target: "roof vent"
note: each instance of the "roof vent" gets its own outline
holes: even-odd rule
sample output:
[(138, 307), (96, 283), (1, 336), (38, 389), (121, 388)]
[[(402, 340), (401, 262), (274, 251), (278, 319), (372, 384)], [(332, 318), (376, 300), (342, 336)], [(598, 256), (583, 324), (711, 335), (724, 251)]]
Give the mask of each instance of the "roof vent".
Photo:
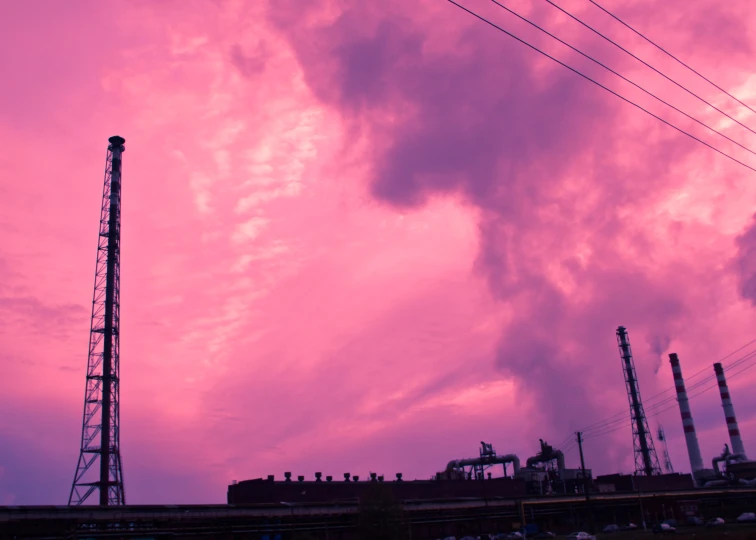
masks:
[(321, 482), (322, 480), (322, 474), (321, 472), (317, 472), (316, 471), (315, 476), (317, 482)]
[(300, 475), (300, 476), (297, 477), (298, 482), (303, 482), (305, 479), (305, 477)]
[(400, 472), (398, 473), (396, 473), (396, 481), (402, 481), (403, 474)]
[(350, 480), (350, 473), (344, 473), (344, 478), (346, 482), (349, 482)]
[(326, 476), (326, 481), (328, 482), (332, 482), (333, 478), (332, 476)]
[(359, 476), (355, 476), (357, 475), (353, 476), (353, 480), (354, 482), (358, 482), (359, 480)]
[(285, 472), (284, 475), (286, 483), (291, 481), (291, 476), (292, 476), (291, 472)]

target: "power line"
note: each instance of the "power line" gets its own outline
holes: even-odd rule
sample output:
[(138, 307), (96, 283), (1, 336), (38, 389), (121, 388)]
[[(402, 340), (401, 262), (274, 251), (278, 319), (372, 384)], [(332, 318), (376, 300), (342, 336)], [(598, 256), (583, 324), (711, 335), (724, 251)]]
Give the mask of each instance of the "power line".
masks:
[[(654, 404), (644, 408), (646, 412), (652, 412), (651, 417), (655, 417), (666, 411), (676, 407), (677, 396), (672, 396)], [(625, 417), (606, 422), (591, 429), (583, 430), (591, 436), (603, 433), (597, 433), (608, 429), (607, 433), (615, 430), (608, 428), (621, 424), (618, 429), (633, 422)], [(728, 369), (731, 369), (756, 356), (756, 351), (752, 351), (729, 366)], [(717, 378), (713, 375), (702, 380), (687, 388), (686, 392), (696, 389)], [(709, 385), (699, 392), (689, 395), (689, 400), (697, 396), (717, 387), (716, 383), (713, 385)], [(756, 361), (743, 370), (736, 372), (728, 377), (731, 378), (756, 365)], [(660, 410), (659, 408), (672, 402), (676, 402), (670, 406)], [(623, 412), (623, 416), (627, 413)]]
[(622, 425), (596, 433), (592, 433), (584, 435), (584, 438), (592, 438), (615, 432), (621, 429), (631, 426), (632, 422), (626, 420)]
[[(590, 425), (580, 430), (586, 433), (602, 430), (619, 423), (628, 423), (626, 416), (628, 411), (621, 411), (603, 420)], [(676, 395), (664, 399), (658, 402), (654, 403), (655, 399), (664, 394), (675, 389), (675, 387), (671, 387), (653, 396), (645, 401), (647, 405), (643, 408), (647, 411), (652, 411), (677, 399)], [(692, 390), (715, 379), (715, 375), (710, 375), (704, 379), (690, 386), (687, 390)], [(747, 359), (756, 354), (756, 350), (743, 358)], [(702, 370), (687, 379), (688, 381), (705, 370)], [(742, 358), (739, 362), (743, 361)]]
[[(590, 436), (594, 436), (614, 431), (615, 426), (618, 429), (633, 423), (626, 415), (626, 410), (609, 417), (602, 421), (597, 422), (581, 430)], [(677, 401), (676, 395), (645, 407), (646, 412), (652, 412), (651, 417), (654, 417), (676, 406), (676, 402), (668, 407), (658, 410), (660, 407)], [(744, 355), (729, 365), (726, 369), (731, 370), (746, 361), (756, 356), (756, 350)], [(702, 386), (716, 378), (714, 374), (686, 388), (688, 392)], [(756, 340), (752, 341), (730, 353), (721, 359), (720, 362), (745, 348)], [(717, 386), (716, 382), (715, 384), (705, 388), (700, 392), (692, 394), (689, 399), (705, 392)], [(674, 390), (675, 386), (654, 396), (645, 402), (653, 401), (657, 397), (662, 395), (670, 390)], [(741, 373), (756, 364), (754, 363), (744, 369), (729, 376), (731, 378)], [(685, 380), (689, 381), (697, 376), (708, 368), (705, 368)]]
[[(754, 343), (756, 343), (756, 339), (754, 339), (749, 342), (732, 352), (720, 359), (719, 362), (721, 362), (732, 356), (738, 352), (739, 352), (748, 346)], [(699, 373), (703, 372), (705, 370), (701, 370)], [(709, 368), (705, 368), (703, 369), (707, 369)]]
[[(623, 423), (615, 427), (609, 428), (609, 426), (597, 432), (594, 432), (584, 436), (584, 438), (591, 438), (600, 436), (614, 432), (632, 425), (632, 420), (625, 419)], [(756, 366), (756, 362), (752, 362), (751, 364), (740, 370), (728, 376), (728, 380), (732, 380), (744, 372)], [(718, 387), (718, 384), (714, 384), (708, 386), (702, 390), (687, 397), (690, 400), (711, 390)], [(658, 416), (663, 413), (676, 407), (676, 403), (659, 411), (657, 411), (650, 415), (652, 418)]]
[[(590, 437), (601, 435), (612, 432), (627, 426), (632, 425), (633, 420), (625, 417), (614, 420), (587, 432)], [(655, 404), (645, 408), (645, 412), (651, 412), (647, 415), (653, 418), (667, 411), (677, 407), (677, 397), (673, 396)], [(702, 390), (688, 396), (689, 400), (719, 386), (715, 384), (706, 387)], [(710, 377), (691, 387), (691, 389), (698, 387), (702, 384), (708, 382), (716, 377)], [(730, 379), (745, 370), (743, 370), (730, 376)], [(756, 365), (756, 362), (745, 368), (747, 369)], [(664, 408), (659, 410), (659, 408), (674, 402), (674, 403)], [(615, 426), (618, 426), (614, 429), (611, 429)]]
[(756, 134), (754, 130), (707, 101), (673, 79), (663, 73), (651, 65), (629, 51), (603, 34), (556, 4), (551, 0), (544, 0), (590, 30), (642, 63), (671, 82), (687, 92), (691, 95), (709, 106), (743, 127), (752, 133)]
[[(730, 370), (738, 366), (746, 361), (751, 359), (756, 356), (756, 351), (752, 351), (741, 357), (728, 366), (729, 371)], [(702, 386), (708, 382), (716, 379), (716, 374), (709, 376), (702, 380), (694, 384), (686, 389), (688, 391), (693, 390), (697, 388)], [(651, 407), (652, 409), (657, 407), (663, 403), (671, 401), (676, 401), (676, 395), (666, 399), (662, 402), (656, 404)]]
[(564, 455), (571, 451), (575, 449), (577, 445), (577, 443), (573, 441), (563, 449), (561, 449)]
[(605, 86), (574, 68), (557, 59), (504, 29), (486, 18), (472, 11), (453, 0), (447, 0), (447, 1), (480, 20), (504, 33), (546, 57), (558, 63), (573, 72), (607, 91), (626, 102), (674, 129), (736, 163), (756, 173), (756, 168), (749, 165), (707, 143), (695, 136), (656, 115), (638, 104), (625, 97)]
[(602, 420), (589, 425), (581, 429), (580, 431), (589, 431), (590, 429), (605, 423), (609, 421), (610, 419), (621, 416), (624, 417), (628, 412), (624, 410)]
[[(619, 417), (623, 417), (628, 413), (625, 411), (621, 411), (602, 420), (589, 425), (579, 431), (587, 432), (605, 428), (610, 425), (614, 424), (624, 419), (612, 420)], [(645, 408), (648, 410), (652, 410), (662, 405), (676, 400), (676, 395), (665, 399), (658, 403), (653, 403), (656, 398), (676, 389), (674, 385), (658, 393), (645, 401), (653, 404)], [(756, 356), (756, 349), (742, 356), (730, 364), (726, 369), (731, 369)], [(688, 386), (687, 391), (693, 390), (716, 378), (715, 374), (709, 376), (697, 382), (692, 385)], [(719, 363), (723, 361), (756, 342), (756, 338), (718, 360)], [(707, 366), (685, 379), (686, 383), (690, 381), (711, 368)]]
[[(585, 433), (589, 434), (609, 428), (616, 425), (628, 422), (627, 415), (627, 411), (617, 414), (613, 420), (607, 419), (606, 421), (597, 423), (590, 428), (583, 430)], [(658, 411), (659, 408), (673, 402), (677, 402), (676, 395), (653, 404), (644, 408), (646, 413), (653, 412), (651, 416), (655, 416), (664, 410)], [(697, 384), (692, 386), (691, 389), (698, 387), (701, 384), (705, 384), (716, 377), (710, 377)], [(675, 407), (674, 403), (671, 407)]]
[(755, 362), (738, 371), (739, 372), (732, 373), (728, 375), (728, 379), (730, 380), (740, 374), (755, 366), (756, 366), (756, 362)]
[(598, 60), (566, 42), (542, 27), (495, 0), (490, 0), (496, 5), (522, 20), (586, 58), (642, 91), (653, 98), (704, 127), (710, 131), (724, 138), (742, 148), (755, 156), (756, 152), (714, 128), (683, 111), (679, 108), (664, 100), (641, 86)]
[(716, 88), (748, 109), (752, 112), (756, 113), (756, 111), (748, 105), (694, 69), (660, 46), (640, 32), (603, 7), (593, 0), (588, 0), (593, 4), (626, 27), (651, 44), (672, 58), (680, 64)]
[(567, 446), (573, 439), (572, 434), (569, 436), (556, 446), (557, 449), (563, 449), (563, 447)]
[[(756, 339), (754, 339), (736, 349), (718, 360), (720, 363), (749, 346), (756, 343)], [(684, 380), (688, 383), (703, 373), (710, 370), (711, 366), (706, 366), (692, 375), (689, 376)], [(675, 386), (672, 386), (664, 390), (647, 399), (647, 403), (652, 402), (661, 395), (675, 390)], [(730, 366), (728, 367), (733, 367), (752, 357), (756, 352), (755, 350), (741, 357)], [(688, 389), (692, 389), (702, 383), (716, 378), (715, 374), (709, 376), (688, 388)], [(622, 412), (617, 414), (625, 414), (626, 410)]]
[(604, 431), (618, 425), (627, 425), (630, 423), (632, 423), (631, 420), (627, 418), (627, 413), (623, 413), (623, 417), (593, 429), (584, 431), (587, 436), (591, 436), (595, 433)]
[[(593, 437), (602, 435), (616, 431), (623, 428), (630, 427), (634, 423), (633, 419), (629, 419), (625, 417), (614, 420), (591, 430), (586, 431), (586, 437)], [(677, 407), (676, 396), (662, 401), (644, 409), (649, 417), (654, 418), (667, 411)], [(702, 390), (689, 396), (689, 400), (706, 392), (717, 387), (717, 383), (708, 386)], [(673, 402), (676, 402), (662, 409), (658, 408)], [(747, 369), (756, 365), (756, 362), (747, 367)], [(730, 376), (731, 380), (737, 373)]]

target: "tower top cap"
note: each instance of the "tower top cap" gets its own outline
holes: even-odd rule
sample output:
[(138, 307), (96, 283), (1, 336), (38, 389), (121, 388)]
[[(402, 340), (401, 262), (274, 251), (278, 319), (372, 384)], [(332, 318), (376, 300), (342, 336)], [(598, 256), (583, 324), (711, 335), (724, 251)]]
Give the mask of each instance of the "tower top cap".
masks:
[(114, 146), (120, 146), (124, 144), (126, 140), (122, 137), (116, 135), (111, 137), (107, 140)]

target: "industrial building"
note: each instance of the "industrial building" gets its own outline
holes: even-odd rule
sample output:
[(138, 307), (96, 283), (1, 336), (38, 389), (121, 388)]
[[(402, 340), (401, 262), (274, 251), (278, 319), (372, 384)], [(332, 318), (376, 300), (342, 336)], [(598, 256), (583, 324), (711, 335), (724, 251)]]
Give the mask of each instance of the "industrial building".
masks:
[[(714, 366), (730, 441), (722, 455), (713, 456), (710, 469), (705, 466), (698, 442), (679, 357), (675, 352), (669, 355), (691, 469), (691, 474), (662, 472), (644, 411), (627, 330), (620, 326), (616, 333), (630, 410), (635, 464), (634, 474), (610, 474), (594, 477), (590, 469), (566, 467), (564, 452), (541, 439), (539, 452), (523, 461), (515, 454), (496, 454), (492, 445), (482, 441), (478, 456), (452, 460), (429, 480), (405, 480), (400, 473), (390, 480), (373, 473), (365, 479), (345, 473), (338, 479), (316, 473), (311, 479), (286, 473), (281, 481), (272, 476), (232, 483), (228, 488), (228, 503), (236, 507), (284, 504), (289, 505), (328, 504), (343, 507), (363, 501), (377, 484), (414, 516), (409, 522), (423, 523), (426, 518), (420, 508), (448, 507), (449, 520), (464, 522), (471, 505), (477, 508), (497, 508), (494, 522), (479, 513), (478, 518), (492, 527), (502, 527), (501, 519), (512, 529), (529, 522), (556, 530), (587, 526), (589, 513), (597, 523), (638, 522), (652, 523), (664, 519), (683, 520), (707, 516), (708, 509), (716, 508), (720, 515), (724, 499), (734, 508), (752, 509), (756, 484), (756, 463), (747, 458), (721, 363)], [(457, 527), (431, 528), (436, 536), (477, 532)]]
[[(497, 455), (490, 444), (481, 443), (480, 457), (453, 460), (431, 480), (403, 480), (401, 473), (387, 481), (376, 473), (365, 479), (345, 473), (343, 479), (337, 479), (317, 473), (310, 479), (300, 476), (293, 480), (290, 473), (285, 473), (285, 478), (278, 481), (272, 476), (232, 483), (228, 488), (228, 503), (234, 505), (292, 503), (298, 504), (353, 501), (358, 500), (376, 483), (389, 490), (397, 500), (444, 500), (466, 498), (501, 499), (516, 499), (527, 497), (583, 496), (585, 489), (598, 493), (667, 492), (694, 489), (695, 485), (692, 475), (681, 473), (646, 475), (612, 474), (593, 478), (591, 469), (585, 470), (585, 483), (582, 469), (572, 469), (565, 466), (563, 453), (541, 440), (541, 452), (526, 460), (526, 467), (521, 467), (519, 458), (513, 454)], [(505, 476), (495, 477), (488, 469), (500, 465)], [(511, 471), (507, 469), (507, 463), (512, 465)]]
[[(430, 479), (406, 481), (400, 472), (388, 480), (373, 472), (366, 479), (346, 472), (340, 480), (317, 472), (310, 478), (285, 473), (281, 481), (272, 476), (231, 483), (227, 493), (227, 505), (181, 506), (126, 506), (120, 456), (119, 369), (121, 188), (124, 139), (116, 135), (109, 139), (101, 213), (80, 455), (67, 507), (0, 507), (0, 539), (23, 537), (121, 537), (169, 535), (176, 538), (223, 533), (225, 537), (290, 538), (305, 533), (316, 538), (351, 540), (358, 537), (362, 513), (379, 498), (393, 509), (390, 518), (414, 539), (472, 535), (510, 531), (528, 525), (563, 532), (600, 523), (627, 521), (652, 522), (670, 518), (681, 520), (724, 508), (753, 510), (756, 499), (756, 463), (747, 458), (722, 364), (714, 365), (730, 442), (721, 455), (713, 457), (711, 469), (704, 467), (678, 354), (669, 354), (692, 474), (673, 473), (667, 455), (664, 464), (669, 474), (662, 474), (645, 412), (627, 330), (618, 326), (616, 334), (629, 405), (635, 467), (634, 474), (594, 475), (584, 466), (580, 433), (581, 468), (567, 468), (563, 451), (541, 440), (538, 451), (523, 462), (514, 454), (497, 454), (492, 445), (482, 441), (478, 456), (451, 460)], [(80, 506), (98, 491), (99, 506)]]
[[(228, 503), (235, 505), (245, 504), (308, 503), (320, 503), (340, 501), (354, 501), (362, 498), (377, 480), (362, 481), (344, 480), (338, 482), (317, 480), (279, 481), (270, 478), (249, 480), (230, 485), (228, 489)], [(490, 480), (470, 481), (418, 480), (408, 481), (397, 480), (383, 483), (397, 500), (422, 500), (468, 498), (494, 498), (498, 497), (511, 498), (523, 497), (527, 494), (526, 482), (519, 478), (498, 478)]]
[(679, 357), (675, 352), (669, 355), (692, 474), (662, 473), (643, 406), (628, 333), (625, 327), (621, 326), (615, 331), (628, 398), (636, 469), (632, 475), (614, 474), (600, 476), (594, 480), (591, 469), (567, 468), (563, 452), (541, 440), (539, 452), (525, 460), (525, 467), (517, 454), (496, 454), (491, 444), (482, 441), (478, 456), (452, 460), (430, 480), (405, 481), (400, 474), (388, 481), (376, 474), (364, 479), (345, 473), (343, 480), (316, 473), (310, 480), (300, 475), (293, 481), (291, 473), (285, 473), (283, 480), (276, 481), (274, 476), (238, 482), (229, 486), (227, 497), (229, 504), (342, 501), (360, 498), (372, 483), (384, 484), (397, 500), (427, 500), (472, 497), (489, 498), (517, 498), (525, 496), (549, 496), (615, 492), (619, 493), (691, 490), (697, 487), (756, 486), (756, 462), (748, 461), (739, 431), (722, 364), (715, 364), (714, 368), (721, 396), (732, 452), (726, 447), (722, 455), (712, 458), (712, 468), (705, 468), (698, 442)]
[(594, 482), (594, 486), (597, 491), (602, 493), (615, 492), (627, 493), (638, 492), (658, 492), (684, 490), (692, 490), (694, 487), (693, 477), (689, 474), (674, 473), (648, 476), (621, 474), (617, 474), (603, 475), (597, 476)]
[[(575, 494), (583, 491), (583, 469), (566, 469), (563, 453), (541, 440), (539, 452), (526, 460), (526, 466), (521, 468), (520, 459), (515, 454), (497, 455), (491, 444), (482, 442), (478, 457), (450, 461), (433, 479), (405, 481), (400, 472), (390, 481), (386, 482), (383, 477), (373, 473), (367, 480), (344, 472), (344, 479), (334, 480), (330, 475), (324, 478), (317, 472), (312, 479), (306, 480), (304, 476), (298, 476), (295, 482), (287, 471), (282, 481), (276, 481), (274, 476), (233, 483), (228, 488), (228, 504), (248, 504), (290, 502), (320, 502), (358, 499), (374, 484), (383, 484), (397, 500), (406, 500), (468, 498), (516, 498), (533, 495)], [(502, 467), (503, 476), (494, 477), (490, 469), (498, 466)], [(590, 482), (591, 471), (586, 469), (586, 477)]]
[[(360, 540), (360, 501), (352, 500), (327, 503), (296, 503), (229, 505), (210, 505), (96, 506), (0, 507), (0, 540), (15, 538), (156, 538), (169, 536), (175, 540), (220, 537), (231, 539), (279, 539)], [(683, 523), (690, 517), (710, 518), (721, 517), (731, 523), (738, 515), (756, 508), (756, 489), (742, 488), (681, 490), (632, 493), (594, 493), (589, 503), (581, 495), (510, 498), (465, 498), (426, 500), (408, 500), (399, 503), (400, 525), (413, 540), (435, 539), (454, 536), (458, 538), (511, 531), (527, 525), (537, 524), (541, 530), (565, 533), (586, 528), (591, 515), (598, 527), (610, 523), (642, 523), (643, 519), (650, 525), (671, 518)]]

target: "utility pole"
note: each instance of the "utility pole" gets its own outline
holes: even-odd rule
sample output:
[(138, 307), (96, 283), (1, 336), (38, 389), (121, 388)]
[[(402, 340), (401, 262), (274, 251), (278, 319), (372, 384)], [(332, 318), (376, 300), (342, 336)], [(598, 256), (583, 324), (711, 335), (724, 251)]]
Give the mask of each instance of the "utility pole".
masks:
[(582, 444), (583, 440), (582, 436), (582, 432), (576, 432), (581, 464), (583, 487), (584, 492), (589, 515), (589, 529), (590, 534), (594, 534), (595, 530), (594, 519), (591, 500), (590, 499), (587, 479)]

